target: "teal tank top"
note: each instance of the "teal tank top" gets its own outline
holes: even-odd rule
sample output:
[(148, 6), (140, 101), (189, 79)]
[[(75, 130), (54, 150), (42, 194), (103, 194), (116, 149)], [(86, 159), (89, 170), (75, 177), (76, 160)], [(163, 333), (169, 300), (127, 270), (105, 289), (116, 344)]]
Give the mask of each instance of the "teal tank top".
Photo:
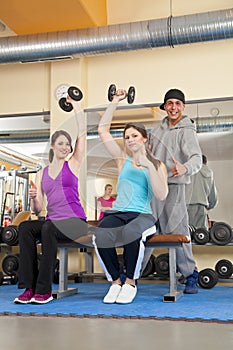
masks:
[(117, 198), (113, 205), (112, 210), (120, 211), (125, 212), (136, 212), (148, 214), (152, 214), (152, 211), (150, 203), (154, 195), (153, 193), (148, 171), (146, 168), (142, 169), (138, 169), (132, 166), (131, 161), (133, 157), (128, 157), (125, 162), (118, 179), (117, 194)]

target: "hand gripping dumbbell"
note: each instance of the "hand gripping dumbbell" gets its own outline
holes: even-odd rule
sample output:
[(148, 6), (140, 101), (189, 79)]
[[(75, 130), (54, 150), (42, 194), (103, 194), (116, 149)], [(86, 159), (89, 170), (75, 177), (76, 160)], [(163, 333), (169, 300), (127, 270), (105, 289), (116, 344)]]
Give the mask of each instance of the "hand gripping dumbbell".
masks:
[(67, 112), (69, 112), (73, 110), (73, 108), (72, 104), (67, 101), (67, 96), (68, 96), (74, 100), (76, 101), (80, 101), (83, 97), (83, 94), (81, 90), (77, 87), (75, 86), (61, 85), (56, 88), (55, 94), (58, 101), (58, 103), (61, 109)]
[[(132, 104), (135, 98), (135, 88), (132, 86), (130, 86), (127, 93), (127, 102), (130, 104)], [(114, 95), (116, 95), (116, 93), (117, 89), (115, 84), (111, 84), (109, 87), (108, 92), (108, 100), (111, 102), (113, 99)]]

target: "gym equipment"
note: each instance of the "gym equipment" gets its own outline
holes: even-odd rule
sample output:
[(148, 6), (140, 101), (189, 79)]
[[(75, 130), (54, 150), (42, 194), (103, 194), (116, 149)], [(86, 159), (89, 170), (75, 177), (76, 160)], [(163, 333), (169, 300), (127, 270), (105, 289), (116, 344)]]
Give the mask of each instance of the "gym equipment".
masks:
[(169, 275), (169, 255), (168, 253), (164, 253), (157, 256), (154, 262), (155, 266), (155, 272), (156, 272), (158, 276), (163, 277), (168, 277)]
[(220, 278), (226, 278), (226, 279), (230, 278), (233, 273), (233, 265), (230, 260), (224, 259), (222, 259), (218, 261), (215, 266), (215, 270)]
[(6, 284), (10, 284), (9, 283), (13, 285), (17, 284), (18, 280), (18, 278), (17, 273), (12, 273), (12, 275), (8, 276), (9, 275), (5, 276), (4, 275), (1, 271), (0, 274), (0, 285)]
[[(175, 302), (178, 298), (182, 296), (182, 291), (177, 290), (176, 269), (176, 248), (181, 247), (185, 244), (189, 243), (190, 241), (188, 237), (184, 235), (180, 234), (157, 234), (148, 239), (145, 244), (147, 247), (154, 248), (167, 248), (169, 251), (169, 292), (163, 296), (163, 302)], [(53, 297), (56, 299), (76, 294), (78, 292), (77, 288), (68, 288), (68, 250), (70, 249), (86, 247), (79, 243), (73, 242), (58, 242), (59, 257), (60, 261), (59, 282), (59, 287), (57, 291), (53, 292)], [(93, 251), (94, 247), (90, 245), (87, 251), (86, 255), (86, 259), (87, 273), (89, 268), (93, 269)]]
[(210, 235), (208, 231), (204, 228), (197, 228), (193, 233), (193, 240), (198, 244), (203, 245), (209, 242), (210, 238)]
[(155, 263), (156, 257), (152, 254), (150, 257), (148, 262), (146, 266), (141, 275), (141, 277), (146, 277), (153, 274), (155, 271)]
[(83, 98), (83, 94), (81, 90), (77, 87), (75, 86), (61, 85), (56, 88), (55, 94), (59, 104), (60, 108), (66, 112), (69, 112), (73, 110), (73, 108), (72, 104), (67, 101), (67, 96), (70, 96), (73, 100), (78, 101), (79, 101)]
[(2, 241), (10, 246), (14, 246), (18, 244), (18, 227), (21, 222), (28, 220), (31, 214), (31, 212), (29, 211), (23, 211), (19, 213), (18, 213), (14, 220), (13, 219), (12, 225), (6, 226), (8, 227), (3, 228), (1, 236)]
[(229, 244), (232, 240), (233, 236), (232, 228), (227, 224), (223, 222), (217, 222), (211, 227), (210, 232), (210, 237), (213, 242), (218, 245), (225, 245)]
[(210, 289), (214, 287), (218, 282), (218, 275), (216, 271), (210, 268), (205, 268), (207, 269), (204, 269), (199, 272), (198, 281), (199, 286), (205, 289)]
[(2, 241), (10, 246), (14, 246), (18, 244), (18, 230), (17, 226), (13, 225), (8, 225), (10, 226), (5, 227), (2, 232)]
[(192, 239), (193, 239), (193, 235), (196, 230), (195, 226), (193, 225), (189, 225), (189, 231), (191, 238)]
[(19, 265), (19, 254), (8, 254), (3, 258), (2, 263), (2, 268), (3, 272), (7, 275), (12, 276), (12, 274), (18, 271)]
[[(135, 96), (135, 88), (132, 86), (130, 86), (127, 93), (127, 101), (130, 105), (131, 104), (134, 102)], [(110, 102), (112, 101), (114, 96), (116, 93), (117, 89), (115, 84), (111, 84), (109, 87), (108, 92), (108, 99)]]

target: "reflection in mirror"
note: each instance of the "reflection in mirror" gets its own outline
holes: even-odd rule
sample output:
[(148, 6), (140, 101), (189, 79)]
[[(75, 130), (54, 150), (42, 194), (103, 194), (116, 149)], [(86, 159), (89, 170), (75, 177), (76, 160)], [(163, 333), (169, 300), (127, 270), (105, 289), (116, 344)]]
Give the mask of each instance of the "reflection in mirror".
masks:
[[(231, 211), (233, 202), (232, 197), (233, 188), (232, 184), (233, 166), (233, 98), (222, 98), (218, 99), (204, 100), (187, 102), (184, 114), (193, 119), (196, 123), (199, 141), (203, 154), (206, 154), (208, 158), (208, 163), (214, 174), (215, 182), (219, 196), (218, 206), (209, 212), (210, 220), (217, 221), (224, 221), (233, 227), (233, 219)], [(117, 172), (115, 163), (101, 143), (99, 139), (97, 129), (99, 120), (104, 111), (104, 107), (99, 110), (93, 110), (87, 111), (88, 138), (87, 147), (87, 215), (90, 220), (94, 219), (95, 207), (95, 197), (101, 196), (104, 184), (110, 182), (113, 186), (113, 192), (117, 194)], [(136, 121), (144, 123), (148, 131), (152, 128), (159, 124), (166, 114), (158, 108), (159, 103), (152, 105), (120, 106), (115, 113), (111, 129), (111, 133), (116, 139), (121, 138), (124, 125), (128, 122)]]

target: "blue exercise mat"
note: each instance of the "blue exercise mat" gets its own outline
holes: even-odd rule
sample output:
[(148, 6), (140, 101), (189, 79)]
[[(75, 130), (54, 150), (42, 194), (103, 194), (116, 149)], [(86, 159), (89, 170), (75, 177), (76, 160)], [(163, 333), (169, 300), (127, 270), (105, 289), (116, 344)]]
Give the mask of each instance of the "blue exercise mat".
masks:
[[(175, 302), (163, 302), (163, 295), (168, 292), (168, 284), (138, 284), (138, 293), (133, 303), (124, 305), (116, 304), (104, 304), (102, 300), (109, 287), (108, 283), (79, 283), (77, 284), (69, 284), (69, 287), (78, 287), (78, 294), (71, 296), (55, 300), (47, 304), (41, 305), (28, 304), (24, 305), (13, 303), (14, 298), (22, 292), (14, 285), (4, 285), (0, 286), (0, 314), (21, 315), (67, 316), (80, 317), (107, 317), (130, 318), (178, 319), (183, 320), (190, 320), (224, 322), (233, 322), (233, 314), (232, 310), (233, 304), (233, 287), (217, 286), (209, 290), (199, 288), (199, 293), (194, 295), (184, 295)], [(58, 286), (54, 285), (52, 290), (56, 290)]]

